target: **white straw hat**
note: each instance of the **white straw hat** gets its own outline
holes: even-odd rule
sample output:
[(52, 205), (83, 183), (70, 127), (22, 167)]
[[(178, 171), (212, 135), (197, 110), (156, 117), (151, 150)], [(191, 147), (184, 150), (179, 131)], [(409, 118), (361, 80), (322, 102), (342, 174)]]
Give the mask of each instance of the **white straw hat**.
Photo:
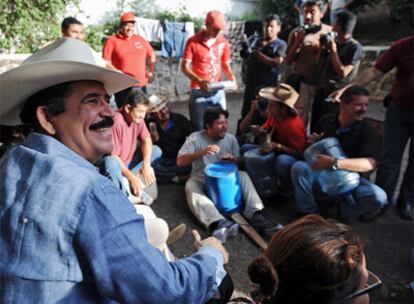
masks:
[(0, 75), (0, 124), (7, 125), (16, 125), (20, 123), (19, 113), (23, 107), (25, 102), (29, 97), (42, 90), (58, 84), (72, 81), (89, 80), (101, 82), (104, 86), (108, 94), (112, 94), (137, 84), (137, 80), (127, 75), (98, 66), (95, 61), (91, 50), (89, 46), (83, 42), (77, 39), (67, 37), (58, 40), (33, 54), (17, 67), (6, 72)]

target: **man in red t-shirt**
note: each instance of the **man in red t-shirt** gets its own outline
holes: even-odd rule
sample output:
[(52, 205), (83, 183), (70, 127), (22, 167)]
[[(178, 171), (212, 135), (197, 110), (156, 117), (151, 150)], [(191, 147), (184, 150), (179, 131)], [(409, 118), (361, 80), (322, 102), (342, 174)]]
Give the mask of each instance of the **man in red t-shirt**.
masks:
[[(268, 100), (268, 108), (269, 116), (265, 123), (261, 126), (252, 126), (252, 133), (258, 136), (265, 135), (269, 136), (269, 141), (261, 149), (261, 153), (266, 154), (272, 152), (276, 153), (275, 168), (276, 174), (280, 188), (284, 190), (290, 187), (290, 171), (291, 167), (296, 160), (301, 158), (306, 145), (306, 132), (304, 123), (294, 106), (298, 98), (298, 93), (289, 85), (283, 83), (275, 87), (266, 87), (261, 89), (258, 94), (262, 98)], [(241, 154), (251, 149), (259, 147), (258, 145), (244, 145), (241, 149)]]
[[(102, 56), (107, 61), (107, 67), (124, 73), (133, 77), (138, 81), (135, 86), (142, 89), (146, 94), (146, 84), (152, 81), (153, 77), (153, 70), (156, 59), (154, 51), (149, 42), (139, 35), (135, 34), (135, 17), (133, 13), (127, 12), (120, 17), (120, 25), (118, 33), (109, 37), (104, 46)], [(122, 107), (123, 104), (128, 93), (131, 88), (128, 88), (114, 95), (118, 108)]]
[(230, 65), (230, 49), (229, 42), (219, 33), (226, 25), (225, 17), (220, 11), (211, 11), (206, 15), (205, 28), (200, 31), (188, 39), (183, 54), (181, 68), (183, 72), (191, 81), (191, 95), (189, 105), (190, 121), (199, 129), (203, 129), (203, 118), (204, 112), (207, 107), (221, 107), (226, 110), (226, 102), (224, 90), (209, 90), (209, 84), (215, 82), (221, 81), (222, 70), (226, 78), (234, 82), (233, 89), (237, 88), (234, 75)]

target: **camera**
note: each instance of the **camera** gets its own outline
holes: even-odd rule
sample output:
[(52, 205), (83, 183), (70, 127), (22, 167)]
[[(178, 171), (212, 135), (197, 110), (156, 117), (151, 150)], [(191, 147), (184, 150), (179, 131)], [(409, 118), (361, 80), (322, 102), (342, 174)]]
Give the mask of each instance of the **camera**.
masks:
[(321, 46), (326, 47), (333, 41), (334, 41), (337, 36), (337, 33), (335, 32), (330, 32), (321, 36), (320, 37), (320, 42)]
[(246, 49), (247, 52), (251, 54), (252, 53), (261, 46), (260, 45), (261, 38), (260, 36), (256, 31), (253, 35), (248, 38), (247, 38), (246, 34), (243, 35), (242, 40), (242, 47)]
[(313, 33), (315, 33), (321, 30), (321, 25), (304, 24), (304, 25), (300, 27), (304, 32), (306, 36), (307, 35)]

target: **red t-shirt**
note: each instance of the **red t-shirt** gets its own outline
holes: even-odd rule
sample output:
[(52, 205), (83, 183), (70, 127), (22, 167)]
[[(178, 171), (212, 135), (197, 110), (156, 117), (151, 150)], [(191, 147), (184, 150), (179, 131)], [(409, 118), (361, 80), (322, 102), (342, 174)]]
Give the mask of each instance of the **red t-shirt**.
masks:
[(391, 91), (392, 100), (400, 107), (412, 112), (414, 107), (414, 72), (413, 74), (414, 66), (414, 36), (410, 36), (405, 38), (404, 38), (397, 41), (392, 44), (389, 50), (379, 57), (375, 64), (375, 68), (376, 68), (385, 74), (397, 66), (396, 78)]
[(144, 86), (147, 84), (148, 80), (146, 76), (146, 59), (153, 55), (154, 51), (150, 44), (142, 37), (138, 35), (134, 35), (129, 39), (119, 33), (110, 37), (109, 37), (104, 46), (102, 56), (105, 60), (110, 61), (116, 68), (133, 77), (140, 82), (135, 85), (140, 86)]
[(114, 115), (114, 124), (112, 127), (112, 133), (113, 150), (111, 154), (114, 156), (118, 156), (123, 162), (124, 164), (128, 164), (132, 159), (136, 150), (138, 139), (141, 143), (145, 139), (150, 136), (149, 132), (144, 121), (139, 124), (133, 122), (129, 126), (123, 116), (118, 110)]
[[(204, 80), (212, 82), (216, 82), (221, 80), (221, 64), (230, 61), (230, 46), (228, 41), (224, 37), (219, 34), (216, 38), (214, 44), (209, 47), (206, 43), (202, 30), (187, 40), (182, 59), (191, 62), (192, 66), (192, 71), (198, 76)], [(192, 80), (191, 84), (191, 88), (199, 88), (198, 84)]]
[(303, 152), (305, 148), (306, 144), (306, 133), (303, 121), (298, 115), (284, 119), (283, 121), (280, 121), (273, 117), (274, 116), (269, 115), (266, 121), (262, 126), (262, 128), (268, 130), (269, 132), (274, 129), (272, 136), (272, 141), (283, 145), (298, 151)]

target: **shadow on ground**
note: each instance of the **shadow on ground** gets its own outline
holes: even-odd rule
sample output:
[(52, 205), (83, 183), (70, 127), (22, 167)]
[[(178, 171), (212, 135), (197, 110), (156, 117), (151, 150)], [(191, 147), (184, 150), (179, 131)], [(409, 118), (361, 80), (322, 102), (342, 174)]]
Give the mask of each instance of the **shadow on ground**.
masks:
[[(361, 235), (365, 243), (368, 269), (377, 274), (384, 282), (383, 287), (371, 295), (371, 303), (383, 304), (388, 303), (413, 303), (412, 299), (407, 292), (409, 283), (414, 280), (413, 273), (413, 264), (411, 253), (413, 247), (413, 227), (411, 222), (401, 220), (396, 213), (392, 205), (383, 216), (371, 223), (351, 222), (351, 226)], [(182, 222), (187, 224), (188, 229), (183, 239), (171, 246), (173, 253), (180, 258), (190, 255), (194, 252), (190, 229), (197, 229), (203, 237), (208, 237), (208, 231), (200, 225), (192, 215), (187, 206), (184, 190), (184, 185), (163, 184), (158, 187), (159, 196), (152, 206), (158, 216), (165, 219), (171, 228)], [(246, 272), (248, 263), (255, 257), (262, 253), (241, 231), (236, 237), (229, 240), (225, 245), (230, 254), (230, 262), (225, 266), (235, 282), (236, 294), (238, 295), (252, 291)], [(286, 224), (292, 221), (295, 215), (294, 201), (284, 201), (276, 197), (265, 202), (266, 208), (270, 218)], [(230, 113), (230, 131), (234, 132), (240, 111), (241, 96), (237, 94), (228, 96), (228, 101)], [(174, 111), (188, 115), (186, 103), (174, 103), (169, 106)], [(372, 104), (369, 116), (380, 118), (383, 112), (382, 108), (378, 105)]]

